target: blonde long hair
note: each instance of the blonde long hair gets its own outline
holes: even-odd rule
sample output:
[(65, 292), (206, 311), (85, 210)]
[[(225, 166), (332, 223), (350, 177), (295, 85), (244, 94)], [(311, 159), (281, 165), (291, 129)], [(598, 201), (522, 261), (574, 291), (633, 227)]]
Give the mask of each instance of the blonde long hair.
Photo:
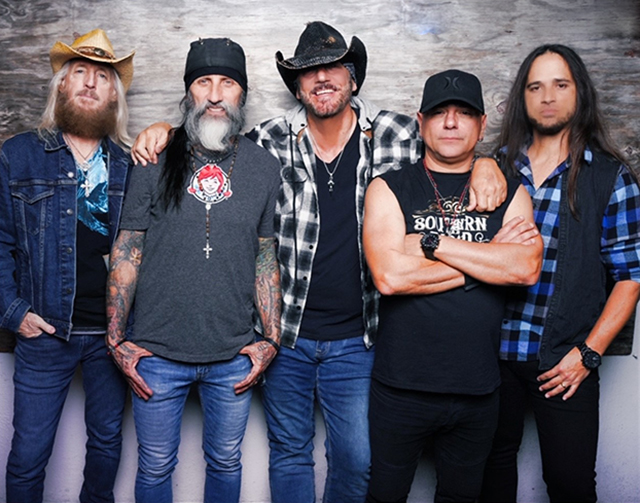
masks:
[[(128, 149), (132, 143), (132, 139), (129, 135), (127, 129), (129, 114), (124, 87), (118, 74), (110, 65), (107, 69), (111, 72), (116, 93), (116, 125), (115, 130), (111, 137), (113, 141), (123, 147)], [(49, 84), (49, 92), (45, 109), (42, 115), (40, 123), (37, 130), (40, 135), (46, 133), (51, 134), (55, 134), (57, 127), (55, 120), (55, 111), (59, 94), (59, 88), (63, 79), (67, 76), (72, 60), (66, 62), (63, 66), (52, 78)]]

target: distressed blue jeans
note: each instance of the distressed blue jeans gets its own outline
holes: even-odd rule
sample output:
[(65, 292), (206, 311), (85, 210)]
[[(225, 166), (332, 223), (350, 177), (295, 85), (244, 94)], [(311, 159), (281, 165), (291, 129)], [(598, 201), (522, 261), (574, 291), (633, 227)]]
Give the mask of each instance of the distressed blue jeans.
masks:
[(133, 412), (138, 442), (138, 469), (135, 486), (136, 503), (170, 503), (173, 497), (171, 476), (178, 461), (177, 456), (180, 440), (180, 427), (187, 398), (192, 384), (197, 384), (204, 419), (203, 438), (204, 457), (207, 463), (204, 496), (204, 503), (238, 503), (241, 484), (241, 446), (250, 410), (251, 390), (238, 395), (234, 393), (233, 385), (243, 379), (250, 372), (251, 364), (247, 356), (239, 355), (231, 360), (207, 364), (195, 364), (178, 362), (155, 356), (140, 359), (137, 370), (153, 391), (153, 395), (147, 402), (133, 394)]
[(82, 503), (108, 503), (114, 501), (113, 488), (120, 458), (122, 440), (121, 431), (127, 388), (125, 380), (109, 356), (102, 335), (73, 335), (68, 341), (45, 334), (33, 338), (18, 336), (15, 350), (14, 395), (14, 435), (8, 461), (6, 481), (7, 501), (37, 503), (43, 500), (45, 469), (52, 452), (56, 433), (69, 388), (77, 367), (81, 366), (85, 396), (85, 420), (87, 437), (84, 476), (80, 497)]
[(323, 503), (362, 503), (365, 498), (369, 474), (370, 455), (367, 417), (370, 381), (374, 352), (365, 348), (362, 336), (336, 341), (317, 341), (298, 338), (295, 350), (283, 347), (266, 372), (266, 379), (263, 388), (263, 400), (267, 422), (270, 447), (270, 483), (272, 503), (311, 503), (315, 501), (313, 442), (315, 431), (314, 403), (317, 397), (326, 427), (326, 454), (328, 467)]

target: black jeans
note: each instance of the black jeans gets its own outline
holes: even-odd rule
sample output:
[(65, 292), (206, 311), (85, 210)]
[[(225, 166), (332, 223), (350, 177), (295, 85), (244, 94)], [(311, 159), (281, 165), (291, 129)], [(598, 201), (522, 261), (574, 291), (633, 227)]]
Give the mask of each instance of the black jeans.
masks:
[(517, 470), (517, 455), (522, 438), (525, 412), (528, 403), (532, 407), (538, 432), (541, 453), (543, 476), (551, 503), (568, 502), (596, 502), (595, 468), (599, 422), (599, 378), (597, 370), (590, 373), (573, 396), (564, 402), (561, 398), (562, 394), (548, 399), (538, 389), (541, 384), (535, 380), (541, 373), (536, 362), (501, 362), (500, 417), (492, 451), (486, 466), (481, 501), (495, 503), (516, 502), (518, 477)]
[(428, 438), (433, 436), (437, 479), (435, 502), (471, 502), (478, 498), (481, 487), (484, 464), (490, 449), (497, 422), (498, 408), (498, 391), (483, 396), (431, 393), (399, 389), (387, 386), (373, 379), (371, 389), (369, 416), (372, 459), (372, 469), (367, 499), (368, 503), (397, 502), (406, 502), (422, 451)]

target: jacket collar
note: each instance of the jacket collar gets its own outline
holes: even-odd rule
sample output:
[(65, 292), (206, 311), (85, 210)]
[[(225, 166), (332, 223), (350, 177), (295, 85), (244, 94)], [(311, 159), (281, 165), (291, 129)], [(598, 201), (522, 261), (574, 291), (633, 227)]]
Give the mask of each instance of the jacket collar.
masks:
[[(43, 142), (45, 151), (55, 151), (67, 147), (66, 142), (65, 142), (61, 131), (57, 130), (53, 133), (45, 130), (45, 131), (37, 133)], [(127, 157), (127, 153), (117, 146), (109, 137), (105, 137), (102, 142), (103, 148), (107, 149), (109, 153), (117, 158), (122, 157)]]

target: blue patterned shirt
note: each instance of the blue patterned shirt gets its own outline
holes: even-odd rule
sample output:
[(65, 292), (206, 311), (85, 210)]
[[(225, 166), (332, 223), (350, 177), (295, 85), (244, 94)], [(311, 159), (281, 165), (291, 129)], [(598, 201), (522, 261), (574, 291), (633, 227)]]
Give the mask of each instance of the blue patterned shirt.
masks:
[[(530, 287), (521, 289), (507, 304), (503, 322), (500, 349), (500, 360), (531, 361), (538, 359), (538, 353), (551, 298), (554, 292), (554, 283), (557, 266), (560, 201), (562, 193), (562, 177), (567, 175), (568, 166), (566, 161), (560, 164), (536, 190), (533, 180), (530, 161), (524, 148), (516, 160), (516, 167), (521, 175), (521, 181), (531, 196), (534, 209), (534, 217), (543, 239), (544, 249), (542, 271), (538, 282)], [(602, 221), (601, 259), (614, 281), (632, 280), (640, 283), (640, 190), (633, 177), (625, 166), (620, 165), (615, 185)], [(593, 154), (588, 148), (583, 157), (588, 164), (593, 160)]]

